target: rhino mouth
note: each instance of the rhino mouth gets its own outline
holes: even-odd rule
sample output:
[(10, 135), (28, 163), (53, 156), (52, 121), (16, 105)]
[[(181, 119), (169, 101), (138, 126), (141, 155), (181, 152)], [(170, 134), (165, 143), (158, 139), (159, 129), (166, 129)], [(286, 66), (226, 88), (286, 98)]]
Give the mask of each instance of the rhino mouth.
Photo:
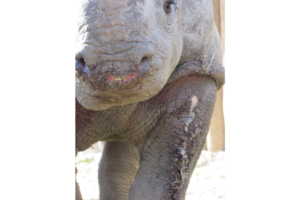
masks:
[(91, 90), (97, 91), (98, 90), (102, 91), (107, 90), (116, 90), (122, 87), (125, 89), (133, 85), (138, 82), (141, 78), (152, 74), (151, 72), (153, 69), (152, 58), (143, 58), (140, 63), (141, 64), (135, 65), (130, 64), (132, 63), (122, 62), (112, 62), (104, 63), (100, 65), (96, 66), (87, 66), (83, 60), (84, 59), (76, 59), (75, 69), (76, 73), (76, 82), (82, 84), (87, 87)]
[(96, 110), (104, 110), (114, 106), (121, 106), (142, 101), (149, 99), (155, 95), (161, 90), (167, 79), (169, 73), (164, 66), (169, 65), (169, 61), (166, 59), (165, 54), (161, 54), (160, 51), (154, 51), (152, 47), (151, 48), (141, 46), (144, 48), (139, 48), (131, 52), (120, 53), (111, 55), (109, 54), (100, 54), (100, 53), (93, 57), (94, 61), (89, 60), (89, 54), (78, 53), (75, 58), (76, 88), (76, 97), (79, 103), (87, 109)]
[(133, 74), (120, 77), (117, 76), (110, 72), (106, 72), (104, 75), (105, 78), (103, 79), (106, 79), (111, 82), (115, 82), (116, 81), (122, 84), (123, 83), (125, 83), (135, 79), (137, 77), (138, 73), (137, 71)]

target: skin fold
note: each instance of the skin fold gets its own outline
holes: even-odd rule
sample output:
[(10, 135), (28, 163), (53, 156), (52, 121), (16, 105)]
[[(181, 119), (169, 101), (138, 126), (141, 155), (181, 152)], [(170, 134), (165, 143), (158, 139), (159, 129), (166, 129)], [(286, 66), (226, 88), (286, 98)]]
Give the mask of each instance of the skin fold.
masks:
[[(78, 20), (78, 35), (76, 41), (75, 69), (76, 73), (76, 153), (85, 150), (98, 141), (106, 141), (99, 169), (100, 200), (149, 200), (158, 199), (184, 200), (190, 177), (202, 150), (208, 130), (216, 98), (217, 91), (224, 83), (225, 72), (222, 63), (222, 53), (221, 42), (216, 28), (213, 21), (213, 8), (210, 0), (175, 0), (171, 1), (161, 0), (82, 0)], [(82, 199), (76, 182), (76, 200)]]

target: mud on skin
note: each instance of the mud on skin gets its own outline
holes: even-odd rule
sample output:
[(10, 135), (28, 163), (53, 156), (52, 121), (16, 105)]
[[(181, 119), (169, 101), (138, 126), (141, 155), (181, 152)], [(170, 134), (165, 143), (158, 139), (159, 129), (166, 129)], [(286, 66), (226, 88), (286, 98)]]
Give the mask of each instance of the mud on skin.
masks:
[[(99, 170), (100, 200), (112, 200), (123, 199), (136, 200), (145, 199), (149, 200), (160, 199), (184, 200), (186, 190), (192, 172), (200, 155), (209, 126), (217, 91), (224, 83), (225, 72), (222, 63), (222, 51), (220, 38), (213, 20), (213, 10), (211, 0), (82, 0), (80, 8), (76, 46), (75, 64), (76, 82), (76, 152), (85, 150), (98, 141), (107, 141)], [(77, 200), (81, 199), (80, 193), (76, 187)], [(117, 169), (116, 166), (123, 166), (121, 175)]]

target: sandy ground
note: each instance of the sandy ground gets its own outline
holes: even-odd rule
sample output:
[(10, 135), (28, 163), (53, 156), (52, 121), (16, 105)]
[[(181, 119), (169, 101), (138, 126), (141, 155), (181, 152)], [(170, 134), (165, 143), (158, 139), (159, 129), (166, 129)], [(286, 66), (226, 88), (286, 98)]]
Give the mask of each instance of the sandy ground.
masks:
[[(197, 166), (194, 171), (186, 194), (186, 200), (208, 200), (225, 199), (225, 152), (214, 153), (207, 151), (202, 151), (201, 155), (198, 161)], [(98, 170), (98, 163), (101, 157), (101, 152), (96, 152), (92, 148), (87, 150), (79, 153), (76, 159), (76, 164), (78, 171), (77, 180), (81, 189), (82, 196), (84, 200), (99, 200), (99, 193), (97, 176)]]

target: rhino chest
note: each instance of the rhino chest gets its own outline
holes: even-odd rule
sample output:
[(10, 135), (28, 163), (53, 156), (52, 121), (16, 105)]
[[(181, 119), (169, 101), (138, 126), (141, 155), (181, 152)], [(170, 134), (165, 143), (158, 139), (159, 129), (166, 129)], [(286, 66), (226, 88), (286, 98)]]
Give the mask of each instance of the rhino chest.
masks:
[(79, 105), (76, 105), (76, 143), (77, 147), (80, 151), (84, 150), (93, 144), (98, 141), (123, 141), (129, 138), (128, 134), (130, 134), (132, 130), (132, 124), (136, 121), (132, 118), (137, 109), (137, 104), (131, 104), (125, 106), (115, 107), (102, 111), (92, 111), (85, 109)]

